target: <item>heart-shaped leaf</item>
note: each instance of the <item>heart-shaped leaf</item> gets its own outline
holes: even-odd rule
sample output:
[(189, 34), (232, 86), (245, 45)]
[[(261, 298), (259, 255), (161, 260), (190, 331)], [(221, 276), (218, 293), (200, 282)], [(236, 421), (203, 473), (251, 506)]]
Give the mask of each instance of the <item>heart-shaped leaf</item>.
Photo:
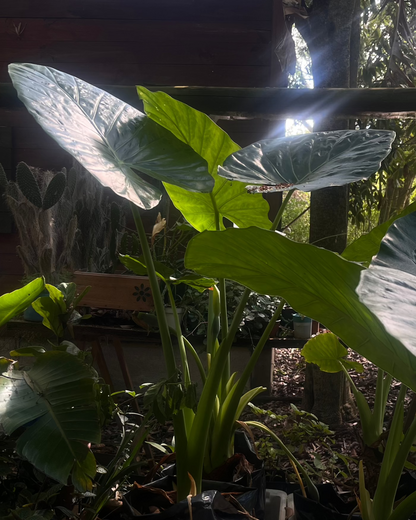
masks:
[(269, 206), (261, 195), (248, 195), (245, 183), (231, 182), (217, 175), (217, 169), (229, 155), (239, 149), (238, 145), (232, 141), (228, 135), (206, 115), (174, 99), (162, 92), (151, 92), (142, 87), (138, 87), (139, 96), (143, 101), (146, 114), (160, 125), (172, 132), (176, 137), (188, 145), (207, 161), (209, 170), (215, 183), (212, 193), (201, 193), (191, 194), (185, 190), (175, 186), (169, 185), (165, 186), (173, 203), (177, 207), (192, 226), (199, 231), (209, 229), (224, 228), (223, 219), (228, 219), (240, 227), (246, 227), (253, 225), (269, 229), (271, 225), (268, 216)]
[(395, 133), (387, 130), (361, 130), (355, 131), (347, 130), (345, 131), (321, 132), (259, 141), (232, 154), (218, 170), (219, 176), (253, 185), (261, 185), (260, 191), (281, 191), (295, 189), (310, 191), (332, 186), (340, 186), (363, 179), (367, 179), (379, 169), (381, 162), (390, 152)]
[(11, 64), (9, 68), (9, 74), (21, 100), (43, 129), (105, 186), (110, 187), (114, 192), (146, 210), (158, 204), (162, 192), (140, 177), (139, 171), (157, 179), (194, 191), (211, 192), (214, 182), (207, 170), (206, 162), (188, 146), (139, 111), (104, 91), (75, 77), (48, 67), (30, 64)]
[(353, 262), (349, 262), (336, 254), (309, 244), (296, 243), (277, 233), (256, 228), (230, 229), (220, 232), (207, 231), (193, 238), (189, 243), (185, 260), (186, 267), (206, 276), (232, 279), (248, 287), (255, 292), (283, 297), (297, 311), (322, 323), (350, 347), (410, 387), (416, 389), (416, 349), (408, 347), (390, 335), (376, 317), (359, 299), (355, 291), (360, 281), (360, 275), (364, 268)]
[(363, 372), (363, 367), (360, 363), (344, 359), (348, 353), (347, 349), (343, 346), (335, 335), (331, 333), (326, 333), (324, 334), (320, 334), (309, 340), (303, 348), (301, 352), (302, 355), (308, 363), (313, 363), (319, 366), (322, 371), (333, 373), (339, 372), (343, 370), (342, 366), (349, 368), (353, 368), (358, 372)]
[[(411, 213), (393, 223), (383, 240), (378, 254), (371, 263), (370, 268), (362, 272), (360, 284), (357, 289), (360, 300), (380, 319), (389, 333), (400, 340), (409, 352), (416, 356), (416, 325), (415, 321), (416, 293), (416, 213)], [(403, 361), (409, 358), (403, 353)]]

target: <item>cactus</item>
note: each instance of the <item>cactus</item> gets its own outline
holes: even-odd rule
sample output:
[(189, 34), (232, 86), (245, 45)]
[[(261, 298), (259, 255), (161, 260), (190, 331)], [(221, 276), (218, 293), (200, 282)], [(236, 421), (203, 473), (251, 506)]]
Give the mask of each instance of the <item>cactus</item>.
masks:
[[(43, 273), (48, 283), (56, 283), (64, 271), (73, 268), (80, 269), (84, 268), (104, 272), (115, 269), (118, 263), (119, 237), (125, 228), (125, 216), (124, 207), (115, 202), (111, 203), (105, 197), (104, 188), (77, 163), (67, 172), (64, 167), (58, 174), (30, 167), (24, 163), (19, 163), (17, 170), (17, 182), (9, 181), (0, 167), (0, 191), (3, 186), (6, 201), (13, 214), (20, 237), (18, 253), (22, 260), (27, 278)], [(137, 250), (137, 238), (129, 237), (129, 247), (127, 253)]]
[(118, 263), (117, 239), (117, 235), (120, 229), (121, 225), (121, 207), (117, 203), (113, 201), (110, 206), (110, 216), (109, 239), (108, 250), (111, 263), (111, 270), (114, 271)]
[(63, 172), (59, 172), (52, 178), (46, 189), (41, 208), (45, 211), (49, 209), (53, 206), (58, 203), (62, 196), (66, 187), (66, 177)]
[(8, 181), (7, 176), (4, 169), (2, 165), (0, 163), (0, 188), (3, 188), (1, 189), (6, 190), (8, 183)]
[(133, 233), (126, 232), (118, 234), (119, 242), (118, 251), (120, 254), (134, 256), (140, 256), (140, 252), (141, 250), (140, 246), (140, 242), (137, 234)]
[(73, 196), (76, 188), (77, 182), (77, 174), (76, 170), (73, 166), (68, 172), (66, 176), (67, 180), (67, 185), (70, 192), (71, 197)]
[(137, 234), (133, 234), (132, 237), (132, 241), (131, 250), (130, 254), (133, 256), (139, 256), (141, 249), (140, 241), (138, 236)]
[(56, 270), (60, 271), (64, 268), (72, 268), (73, 260), (73, 250), (75, 245), (78, 228), (78, 223), (76, 214), (74, 214), (68, 224), (62, 251), (57, 262)]
[(25, 268), (25, 275), (29, 278), (40, 274), (44, 275), (48, 283), (57, 283), (62, 273), (72, 262), (72, 253), (69, 249), (74, 247), (74, 237), (77, 233), (73, 231), (74, 204), (66, 185), (66, 170), (56, 174), (30, 167), (24, 163), (19, 163), (16, 175), (16, 182), (8, 181), (5, 190), (5, 199), (13, 215), (20, 237), (20, 245), (17, 250)]
[(19, 188), (22, 193), (26, 198), (30, 202), (39, 209), (42, 208), (42, 197), (40, 189), (37, 181), (34, 175), (28, 165), (24, 162), (20, 162), (17, 167), (16, 174), (16, 181)]

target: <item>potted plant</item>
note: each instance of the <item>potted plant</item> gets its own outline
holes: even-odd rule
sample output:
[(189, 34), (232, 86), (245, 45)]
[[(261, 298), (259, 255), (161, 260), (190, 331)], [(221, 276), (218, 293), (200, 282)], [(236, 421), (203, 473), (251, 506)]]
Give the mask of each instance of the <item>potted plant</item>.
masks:
[[(275, 232), (285, 207), (295, 188), (312, 190), (365, 178), (374, 173), (389, 150), (394, 135), (390, 132), (354, 131), (314, 134), (292, 138), (267, 140), (241, 150), (206, 116), (161, 94), (139, 89), (148, 117), (88, 84), (88, 106), (93, 106), (98, 99), (112, 107), (113, 120), (106, 117), (104, 126), (99, 128), (91, 124), (91, 114), (80, 109), (78, 98), (69, 96), (51, 101), (50, 84), (59, 90), (67, 83), (85, 85), (79, 80), (49, 68), (31, 65), (12, 65), (11, 75), (20, 97), (38, 121), (57, 141), (82, 162), (94, 176), (133, 203), (132, 209), (143, 252), (143, 261), (127, 258), (140, 269), (146, 267), (153, 293), (168, 376), (154, 391), (167, 403), (174, 422), (176, 445), (178, 500), (185, 499), (191, 490), (201, 492), (203, 471), (219, 467), (232, 453), (236, 420), (247, 402), (263, 389), (257, 388), (244, 395), (244, 387), (284, 304), (282, 300), (258, 343), (244, 372), (239, 380), (229, 373), (229, 352), (251, 290), (286, 298), (295, 309), (322, 322), (360, 352), (384, 366), (390, 340), (369, 311), (362, 308), (354, 292), (362, 268), (327, 251), (305, 244), (296, 244)], [(187, 363), (186, 349), (195, 354), (182, 336), (177, 314), (174, 319), (183, 362), (183, 377), (179, 383), (162, 297), (159, 291), (158, 280), (170, 281), (155, 265), (137, 206), (148, 208), (157, 204), (160, 193), (132, 170), (142, 171), (165, 182), (166, 189), (173, 202), (197, 231), (205, 231), (190, 240), (184, 263), (188, 268), (218, 278), (218, 289), (214, 286), (210, 294), (207, 344), (210, 366), (207, 373), (202, 369), (204, 384), (200, 399), (196, 403)], [(290, 191), (272, 225), (267, 218), (267, 205), (260, 195), (248, 195), (246, 185), (269, 185)], [(231, 278), (250, 288), (245, 291), (230, 324), (227, 319), (225, 278)], [(414, 376), (398, 354), (394, 371), (416, 388)], [(88, 150), (79, 148), (81, 120), (92, 131)], [(313, 281), (312, 272), (317, 281), (324, 272), (337, 288), (336, 292)], [(140, 145), (152, 136), (153, 156), (143, 155)], [(240, 228), (223, 230), (223, 217), (234, 222)], [(74, 118), (59, 118), (58, 113), (70, 110)], [(297, 166), (290, 171), (284, 169), (287, 161)], [(293, 280), (293, 266), (301, 273)], [(97, 155), (107, 163), (104, 171)], [(308, 492), (314, 493), (313, 485), (308, 481)], [(345, 310), (343, 303), (354, 302)], [(121, 113), (123, 126), (117, 126)], [(36, 100), (36, 110), (32, 103), (33, 96)], [(118, 144), (109, 148), (110, 141)]]

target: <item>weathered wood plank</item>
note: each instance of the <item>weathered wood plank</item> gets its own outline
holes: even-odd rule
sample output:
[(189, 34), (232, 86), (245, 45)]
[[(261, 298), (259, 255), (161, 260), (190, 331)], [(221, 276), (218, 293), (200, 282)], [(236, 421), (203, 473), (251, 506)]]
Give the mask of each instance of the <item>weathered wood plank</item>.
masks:
[[(212, 86), (216, 85), (252, 87), (257, 86), (265, 86), (269, 85), (270, 68), (266, 66), (252, 66), (238, 65), (234, 66), (224, 65), (200, 65), (156, 64), (150, 63), (146, 64), (106, 63), (90, 63), (86, 64), (51, 62), (43, 62), (39, 64), (50, 66), (83, 79), (88, 82), (98, 85), (112, 84), (117, 85), (134, 85), (138, 84), (147, 85), (190, 85), (198, 83), (202, 85)], [(7, 71), (8, 62), (0, 62), (0, 83), (7, 83), (9, 79)], [(3, 106), (10, 107), (10, 105), (4, 105), (0, 95), (0, 102)]]
[(35, 18), (79, 18), (124, 19), (163, 20), (167, 19), (174, 20), (221, 20), (225, 19), (240, 20), (271, 20), (272, 5), (271, 0), (221, 0), (120, 0), (116, 2), (112, 0), (62, 0), (58, 2), (54, 0), (37, 0), (34, 4), (33, 0), (21, 0), (14, 2), (9, 0), (0, 4), (0, 17), (16, 18), (20, 17)]
[(2, 274), (1, 267), (0, 263), (0, 295), (5, 294), (3, 293), (11, 292), (23, 286), (23, 284), (21, 281), (23, 274), (14, 275), (6, 274)]
[(38, 127), (38, 124), (25, 108), (21, 105), (19, 106), (12, 102), (13, 109), (3, 108), (9, 105), (8, 100), (12, 100), (8, 96), (13, 96), (17, 101), (17, 97), (13, 88), (10, 84), (4, 90), (0, 83), (0, 125), (5, 126), (10, 126), (14, 129), (17, 127)]
[[(12, 254), (5, 254), (0, 256), (0, 274), (3, 275), (7, 274), (14, 275), (18, 275), (22, 276), (23, 272), (23, 267), (21, 261), (16, 252)], [(1, 238), (6, 235), (0, 234)]]
[(70, 168), (72, 165), (72, 157), (62, 149), (58, 147), (58, 148), (51, 149), (43, 148), (45, 149), (27, 148), (17, 148), (13, 150), (14, 160), (16, 164), (21, 161), (23, 161), (32, 166), (47, 170), (48, 169), (58, 171), (62, 169), (62, 167)]
[[(142, 44), (156, 43), (160, 45), (184, 42), (200, 43), (205, 42), (238, 44), (243, 43), (266, 44), (271, 42), (271, 24), (269, 20), (231, 21), (202, 22), (159, 20), (141, 20), (59, 19), (23, 18), (16, 19), (3, 17), (0, 21), (0, 41), (13, 43), (26, 42), (36, 42), (43, 44), (60, 41), (91, 42), (126, 42)], [(19, 22), (23, 31), (19, 37), (16, 31)]]
[(148, 277), (143, 277), (126, 275), (80, 272), (75, 272), (73, 281), (77, 284), (79, 293), (87, 286), (91, 286), (90, 290), (83, 300), (83, 305), (94, 307), (129, 310), (148, 311), (152, 309), (154, 305)]
[[(173, 97), (191, 106), (208, 114), (228, 117), (233, 116), (250, 118), (281, 119), (291, 118), (304, 119), (312, 119), (322, 117), (339, 117), (343, 118), (368, 117), (395, 118), (416, 117), (416, 89), (396, 88), (356, 89), (297, 89), (275, 88), (233, 88), (211, 87), (178, 87), (154, 86), (151, 90), (163, 90)], [(141, 108), (134, 86), (122, 86), (102, 85), (103, 89), (132, 105)], [(7, 109), (22, 106), (11, 85), (3, 83), (0, 87), (0, 107)], [(13, 111), (5, 110), (9, 115)]]
[(141, 66), (149, 64), (153, 67), (157, 65), (220, 65), (269, 66), (271, 49), (269, 44), (256, 44), (241, 42), (237, 44), (228, 44), (212, 42), (204, 42), (198, 43), (191, 40), (182, 43), (174, 42), (160, 45), (155, 39), (150, 45), (143, 45), (139, 48), (129, 42), (73, 41), (53, 41), (45, 44), (41, 42), (17, 41), (3, 47), (0, 53), (2, 62), (16, 62), (45, 63), (52, 65), (58, 61), (62, 64), (92, 64), (94, 68), (99, 63), (112, 70), (114, 64), (123, 65), (127, 64), (132, 65), (137, 69)]
[(13, 137), (14, 149), (28, 149), (49, 150), (53, 154), (57, 153), (62, 148), (45, 132), (40, 130), (35, 133), (33, 126), (26, 127), (19, 127), (13, 128)]

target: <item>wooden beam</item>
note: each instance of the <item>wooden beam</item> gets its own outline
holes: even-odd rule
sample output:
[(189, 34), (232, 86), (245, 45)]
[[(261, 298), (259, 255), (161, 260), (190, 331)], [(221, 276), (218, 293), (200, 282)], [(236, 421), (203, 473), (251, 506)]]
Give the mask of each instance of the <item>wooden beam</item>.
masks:
[[(197, 87), (185, 87), (151, 86), (150, 90), (161, 90), (189, 105), (210, 115), (250, 118), (277, 119), (293, 118), (298, 119), (314, 119), (331, 117), (344, 118), (378, 118), (391, 119), (416, 117), (416, 88), (342, 89), (301, 89), (267, 88)], [(103, 84), (102, 88), (133, 106), (142, 108), (134, 86), (107, 86)], [(0, 107), (15, 108), (22, 106), (10, 84), (0, 84)]]

